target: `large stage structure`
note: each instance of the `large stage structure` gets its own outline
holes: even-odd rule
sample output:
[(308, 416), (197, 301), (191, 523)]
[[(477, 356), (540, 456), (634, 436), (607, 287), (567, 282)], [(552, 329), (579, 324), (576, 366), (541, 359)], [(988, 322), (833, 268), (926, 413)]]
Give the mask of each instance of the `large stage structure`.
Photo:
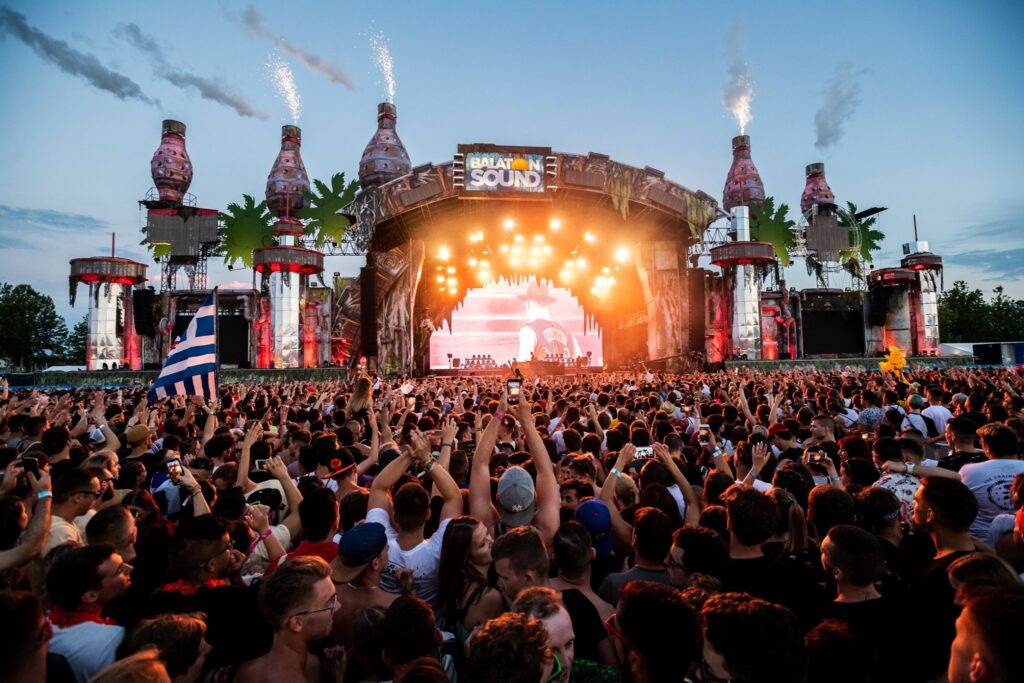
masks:
[[(499, 372), (506, 361), (585, 372), (600, 367), (627, 367), (638, 362), (674, 370), (725, 362), (762, 362), (876, 356), (893, 344), (914, 356), (939, 355), (938, 306), (943, 260), (920, 240), (906, 244), (900, 267), (869, 270), (861, 252), (860, 220), (885, 209), (844, 214), (819, 162), (806, 166), (799, 219), (785, 239), (760, 225), (766, 190), (752, 157), (750, 136), (735, 136), (721, 200), (668, 179), (658, 168), (628, 165), (598, 153), (565, 153), (543, 146), (458, 144), (450, 160), (414, 165), (397, 132), (397, 108), (390, 102), (377, 107), (377, 126), (358, 164), (360, 192), (339, 212), (352, 223), (343, 240), (313, 242), (301, 216), (311, 184), (300, 153), (301, 129), (283, 125), (280, 146), (266, 184), (266, 205), (275, 218), (271, 237), (252, 250), (252, 288), (219, 289), (220, 359), (226, 368), (291, 369), (363, 364), (391, 375), (463, 371)], [(208, 292), (207, 259), (222, 251), (227, 232), (218, 210), (200, 208), (189, 190), (194, 175), (182, 122), (165, 120), (150, 165), (154, 188), (139, 204), (146, 210), (142, 233), (160, 267), (159, 289), (146, 285), (146, 265), (113, 256), (72, 260), (70, 282), (90, 285), (88, 369), (158, 368)], [(358, 277), (323, 279), (326, 256), (366, 255)], [(781, 265), (801, 258), (819, 286), (800, 290), (786, 286)], [(499, 321), (504, 356), (495, 359), (484, 313)], [(453, 341), (431, 359), (432, 337), (439, 334)], [(491, 291), (491, 299), (466, 301), (470, 293)], [(453, 325), (465, 309), (471, 321)]]

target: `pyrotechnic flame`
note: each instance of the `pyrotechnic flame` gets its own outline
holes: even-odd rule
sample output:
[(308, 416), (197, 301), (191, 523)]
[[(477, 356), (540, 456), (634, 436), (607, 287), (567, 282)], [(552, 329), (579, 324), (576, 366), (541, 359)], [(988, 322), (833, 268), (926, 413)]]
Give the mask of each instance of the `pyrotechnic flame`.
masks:
[(395, 98), (395, 83), (392, 58), (388, 46), (387, 40), (382, 33), (377, 33), (370, 36), (370, 42), (374, 55), (374, 60), (384, 79), (387, 92), (387, 102), (394, 104)]
[(289, 109), (294, 123), (298, 124), (301, 113), (301, 101), (290, 66), (277, 55), (273, 53), (268, 60), (267, 65), (268, 76), (273, 83), (276, 90)]

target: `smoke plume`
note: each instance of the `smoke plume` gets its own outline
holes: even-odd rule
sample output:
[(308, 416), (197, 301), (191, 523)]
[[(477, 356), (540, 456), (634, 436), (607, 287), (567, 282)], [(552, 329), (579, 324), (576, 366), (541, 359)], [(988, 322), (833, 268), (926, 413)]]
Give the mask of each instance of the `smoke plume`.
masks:
[(262, 17), (253, 6), (249, 6), (243, 13), (241, 17), (242, 24), (255, 36), (269, 41), (279, 49), (291, 55), (300, 61), (309, 69), (350, 90), (355, 89), (348, 74), (340, 67), (327, 62), (318, 55), (290, 42), (283, 36), (273, 32), (266, 28)]
[(742, 44), (743, 40), (743, 24), (738, 18), (734, 20), (726, 42), (726, 52), (729, 62), (729, 67), (722, 85), (722, 104), (735, 118), (739, 127), (740, 135), (744, 134), (746, 127), (752, 119), (751, 108), (751, 102), (753, 94), (753, 88), (749, 73), (749, 66), (743, 56)]
[(115, 34), (128, 42), (142, 53), (148, 55), (156, 75), (181, 89), (195, 88), (202, 98), (224, 105), (232, 109), (241, 116), (262, 119), (268, 118), (266, 114), (255, 109), (246, 98), (231, 91), (230, 87), (218, 79), (204, 77), (170, 66), (167, 62), (162, 50), (153, 37), (142, 32), (138, 25), (130, 23), (115, 28)]
[(835, 71), (824, 93), (825, 99), (815, 116), (816, 139), (815, 148), (824, 149), (838, 142), (844, 134), (844, 125), (853, 115), (860, 103), (860, 91), (859, 78), (864, 72), (855, 70), (852, 62), (844, 61), (837, 64)]
[(60, 70), (84, 80), (96, 88), (110, 93), (122, 100), (133, 99), (159, 106), (159, 102), (146, 96), (138, 84), (128, 77), (103, 66), (95, 56), (78, 51), (64, 41), (56, 39), (29, 25), (24, 15), (7, 7), (0, 7), (0, 32), (10, 34), (32, 49), (39, 57), (56, 65)]

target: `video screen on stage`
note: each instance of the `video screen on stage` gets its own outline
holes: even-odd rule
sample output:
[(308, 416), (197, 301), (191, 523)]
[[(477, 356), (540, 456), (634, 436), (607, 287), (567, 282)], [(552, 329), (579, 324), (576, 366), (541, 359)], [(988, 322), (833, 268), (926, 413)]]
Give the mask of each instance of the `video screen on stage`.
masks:
[(504, 280), (479, 288), (469, 290), (460, 307), (453, 312), (450, 329), (447, 322), (432, 334), (430, 345), (430, 365), (432, 369), (485, 367), (491, 363), (500, 366), (514, 360), (520, 361), (560, 359), (571, 362), (590, 353), (589, 366), (603, 366), (602, 340), (599, 330), (593, 325), (585, 329), (583, 308), (569, 290), (532, 279), (513, 283)]

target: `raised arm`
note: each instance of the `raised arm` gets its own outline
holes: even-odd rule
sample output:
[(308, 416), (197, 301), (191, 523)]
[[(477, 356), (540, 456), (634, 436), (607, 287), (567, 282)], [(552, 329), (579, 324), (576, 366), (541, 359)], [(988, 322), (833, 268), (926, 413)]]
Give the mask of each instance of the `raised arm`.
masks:
[(261, 423), (256, 422), (246, 433), (243, 439), (237, 470), (236, 481), (236, 485), (242, 489), (243, 493), (249, 493), (256, 485), (249, 477), (251, 461), (251, 449), (252, 445), (261, 439), (263, 434), (263, 428)]
[(412, 463), (414, 459), (411, 449), (404, 448), (399, 456), (386, 466), (373, 481), (369, 493), (368, 510), (379, 508), (389, 510), (388, 492)]
[(600, 424), (597, 411), (593, 403), (588, 403), (587, 408), (588, 416), (598, 438), (603, 443), (604, 441), (604, 431)]
[(49, 476), (45, 471), (40, 471), (38, 479), (30, 472), (25, 473), (32, 492), (36, 499), (31, 518), (19, 544), (7, 550), (0, 551), (0, 570), (18, 567), (41, 555), (50, 530), (52, 497), (50, 493), (51, 484)]
[(679, 469), (675, 461), (671, 456), (668, 447), (661, 443), (655, 443), (654, 448), (655, 453), (668, 470), (676, 484), (680, 488), (685, 504), (684, 526), (695, 526), (699, 525), (700, 509), (700, 500), (690, 483)]
[(267, 461), (267, 469), (282, 486), (288, 506), (288, 515), (280, 522), (288, 528), (292, 538), (296, 537), (302, 528), (299, 516), (299, 505), (303, 498), (296, 485), (289, 475), (286, 466), (280, 457), (272, 456)]
[(599, 497), (608, 507), (611, 519), (613, 536), (621, 545), (628, 547), (632, 545), (632, 534), (633, 528), (621, 516), (615, 503), (615, 490), (619, 476), (629, 476), (622, 473), (622, 469), (631, 462), (635, 455), (635, 447), (631, 444), (626, 444), (619, 452), (615, 465), (600, 490)]
[(410, 439), (413, 451), (413, 457), (424, 465), (426, 471), (433, 483), (433, 489), (439, 493), (444, 500), (440, 515), (441, 520), (450, 519), (461, 515), (463, 511), (463, 500), (458, 486), (445, 467), (438, 462), (434, 462), (426, 439), (419, 432), (411, 432)]
[(176, 482), (186, 487), (189, 491), (193, 508), (193, 513), (194, 517), (200, 517), (212, 512), (202, 492), (201, 487), (188, 468), (182, 468), (182, 473), (179, 477)]
[(537, 430), (530, 406), (525, 400), (517, 406), (517, 416), (523, 427), (526, 445), (532, 459), (536, 473), (536, 495), (537, 508), (534, 524), (540, 532), (546, 546), (550, 547), (551, 542), (560, 524), (560, 502), (557, 482), (550, 456)]
[[(458, 431), (458, 423), (455, 417), (448, 417), (443, 420), (441, 432), (441, 442), (439, 452), (439, 457), (437, 464), (443, 468), (446, 472), (450, 471), (450, 461), (454, 446), (455, 437)], [(435, 483), (432, 489), (432, 495), (442, 495)]]
[(217, 420), (215, 411), (204, 400), (200, 405), (207, 414), (207, 417), (205, 422), (200, 445), (202, 448), (213, 436), (217, 426)]
[(471, 466), (469, 488), (470, 514), (479, 520), (488, 528), (492, 527), (497, 521), (498, 515), (492, 503), (489, 465), (494, 449), (497, 438), (498, 427), (507, 404), (503, 393), (498, 412), (492, 418), (479, 437)]

